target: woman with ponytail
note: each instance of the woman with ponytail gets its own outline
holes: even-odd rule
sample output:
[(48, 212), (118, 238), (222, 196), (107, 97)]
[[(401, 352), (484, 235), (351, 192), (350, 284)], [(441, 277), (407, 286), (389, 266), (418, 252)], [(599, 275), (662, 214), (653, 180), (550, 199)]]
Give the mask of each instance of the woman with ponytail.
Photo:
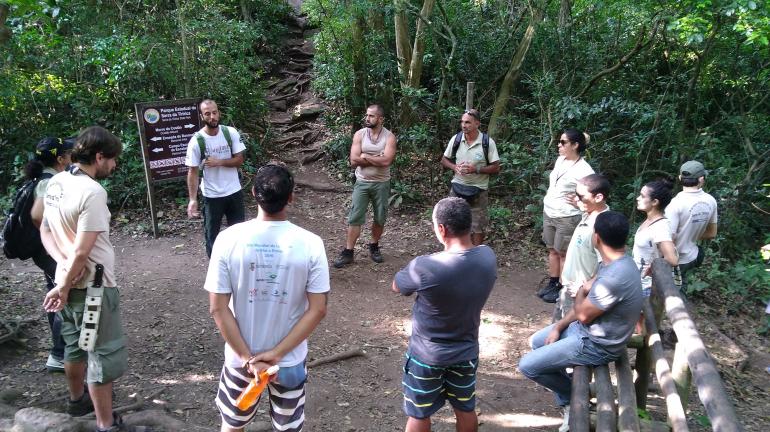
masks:
[(672, 199), (672, 183), (665, 180), (658, 180), (647, 183), (643, 186), (637, 199), (637, 209), (645, 213), (646, 217), (637, 230), (634, 237), (633, 254), (634, 259), (641, 272), (643, 294), (649, 297), (652, 282), (651, 273), (651, 264), (654, 259), (661, 257), (674, 268), (678, 263), (678, 255), (671, 234), (669, 222), (664, 213), (666, 207)]
[[(43, 218), (44, 201), (45, 193), (49, 179), (54, 175), (66, 169), (71, 163), (70, 154), (74, 145), (74, 137), (63, 140), (59, 138), (45, 137), (37, 144), (34, 157), (23, 169), (28, 180), (40, 179), (34, 191), (35, 200), (30, 213), (33, 223), (39, 228)], [(47, 313), (48, 322), (51, 329), (53, 346), (46, 363), (46, 368), (52, 372), (63, 372), (64, 342), (60, 334), (61, 326), (60, 318), (54, 313)], [(44, 249), (37, 255), (32, 257), (34, 262), (44, 273), (48, 292), (53, 288), (56, 269), (56, 262)]]
[(550, 279), (549, 283), (536, 294), (547, 303), (555, 303), (559, 297), (559, 292), (562, 288), (560, 278), (566, 255), (567, 249), (574, 231), (581, 219), (581, 212), (577, 207), (574, 200), (576, 187), (579, 180), (595, 172), (582, 156), (590, 139), (588, 134), (573, 128), (568, 128), (563, 131), (557, 145), (559, 155), (549, 176), (549, 187), (543, 201), (544, 205), (542, 238), (548, 250), (548, 275)]

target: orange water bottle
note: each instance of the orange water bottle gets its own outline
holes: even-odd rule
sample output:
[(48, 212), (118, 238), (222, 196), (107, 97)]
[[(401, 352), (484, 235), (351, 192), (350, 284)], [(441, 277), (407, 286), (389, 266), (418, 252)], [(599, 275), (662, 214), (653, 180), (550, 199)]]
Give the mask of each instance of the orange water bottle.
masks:
[(235, 403), (240, 410), (246, 410), (255, 405), (259, 397), (269, 381), (269, 378), (277, 373), (280, 368), (278, 365), (274, 365), (261, 372), (250, 382), (246, 388), (238, 398)]

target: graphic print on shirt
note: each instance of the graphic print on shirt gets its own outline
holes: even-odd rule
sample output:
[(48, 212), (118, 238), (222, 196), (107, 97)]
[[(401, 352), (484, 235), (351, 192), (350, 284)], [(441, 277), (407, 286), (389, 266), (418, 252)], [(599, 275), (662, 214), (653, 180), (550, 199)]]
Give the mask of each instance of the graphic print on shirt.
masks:
[[(255, 282), (249, 292), (248, 302), (269, 302), (283, 304), (287, 303), (289, 293), (283, 286), (280, 275), (282, 270), (287, 270), (287, 266), (282, 264), (283, 251), (279, 245), (275, 244), (267, 244), (253, 243), (246, 246), (253, 250), (256, 257), (256, 262), (249, 262), (249, 269), (253, 273), (252, 277)], [(293, 247), (289, 245), (289, 250)]]

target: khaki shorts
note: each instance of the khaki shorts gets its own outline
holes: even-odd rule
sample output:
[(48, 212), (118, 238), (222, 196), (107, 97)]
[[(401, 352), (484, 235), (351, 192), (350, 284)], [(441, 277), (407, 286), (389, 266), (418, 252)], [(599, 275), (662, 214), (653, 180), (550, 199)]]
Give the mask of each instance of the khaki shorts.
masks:
[(556, 250), (562, 253), (566, 252), (575, 229), (583, 216), (579, 215), (555, 218), (550, 218), (544, 212), (543, 217), (543, 230), (542, 239), (547, 248)]
[[(471, 233), (476, 234), (483, 234), (485, 229), (489, 225), (488, 208), (488, 190), (482, 190), (470, 204), (472, 217)], [(449, 196), (452, 197), (458, 197), (457, 196), (450, 186)]]
[(104, 288), (96, 342), (94, 351), (88, 352), (81, 349), (78, 345), (82, 324), (86, 293), (85, 289), (70, 289), (68, 302), (60, 313), (62, 318), (61, 333), (65, 343), (64, 361), (74, 363), (82, 362), (88, 360), (86, 382), (103, 384), (111, 382), (123, 375), (127, 368), (127, 354), (120, 316), (119, 299), (119, 292), (117, 288)]
[(373, 222), (380, 226), (384, 226), (387, 216), (388, 203), (390, 196), (390, 181), (378, 182), (366, 182), (357, 180), (353, 188), (352, 201), (351, 207), (348, 218), (348, 224), (354, 226), (360, 226), (364, 224), (366, 211), (370, 202), (372, 203), (373, 215)]

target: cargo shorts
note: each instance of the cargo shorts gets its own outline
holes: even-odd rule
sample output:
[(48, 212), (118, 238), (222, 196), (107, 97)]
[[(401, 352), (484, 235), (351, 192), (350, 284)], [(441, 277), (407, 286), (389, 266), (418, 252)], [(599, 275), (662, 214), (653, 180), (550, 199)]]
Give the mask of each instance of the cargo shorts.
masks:
[(81, 330), (85, 306), (86, 289), (70, 289), (68, 302), (60, 312), (62, 320), (61, 333), (65, 343), (64, 362), (76, 363), (87, 361), (87, 368), (86, 381), (90, 384), (94, 383), (101, 384), (110, 383), (122, 375), (127, 370), (127, 353), (120, 315), (119, 300), (119, 290), (115, 287), (104, 288), (96, 342), (94, 351), (88, 352), (81, 349), (78, 344)]

